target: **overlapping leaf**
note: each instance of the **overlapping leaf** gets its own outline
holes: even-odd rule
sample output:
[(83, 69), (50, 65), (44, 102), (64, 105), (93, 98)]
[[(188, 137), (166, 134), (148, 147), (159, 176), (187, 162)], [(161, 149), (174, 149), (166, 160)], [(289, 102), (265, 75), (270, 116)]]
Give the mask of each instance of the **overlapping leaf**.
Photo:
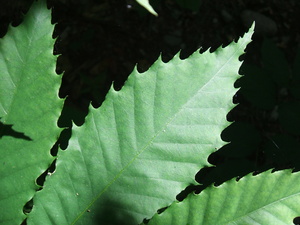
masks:
[[(33, 5), (21, 25), (15, 28), (10, 26), (5, 37), (0, 42), (0, 115), (2, 124), (4, 128), (14, 125), (10, 128), (12, 132), (2, 133), (0, 137), (0, 212), (0, 224), (20, 224), (25, 217), (22, 211), (25, 203), (31, 199), (35, 193), (38, 187), (35, 183), (36, 178), (47, 169), (53, 160), (53, 158), (50, 154), (50, 150), (55, 142), (60, 131), (56, 124), (58, 118), (62, 107), (62, 102), (58, 97), (58, 91), (60, 84), (60, 77), (55, 73), (56, 57), (52, 55), (53, 50), (54, 40), (52, 39), (53, 25), (51, 25), (51, 14), (44, 1), (39, 1)], [(10, 133), (20, 134), (22, 135), (10, 135)]]
[(188, 185), (195, 183), (194, 176), (199, 169), (208, 165), (207, 159), (210, 154), (224, 144), (220, 137), (221, 131), (227, 126), (226, 115), (233, 107), (232, 98), (236, 90), (233, 85), (238, 76), (238, 71), (241, 63), (238, 58), (242, 54), (253, 33), (253, 28), (237, 43), (232, 43), (225, 48), (219, 48), (213, 53), (207, 51), (201, 54), (197, 51), (187, 59), (182, 61), (177, 54), (169, 63), (163, 63), (160, 58), (146, 73), (139, 74), (135, 69), (119, 93), (112, 88), (109, 92), (105, 101), (99, 109), (91, 108), (84, 125), (73, 129), (68, 148), (64, 151), (59, 152), (55, 173), (47, 179), (43, 190), (38, 193), (34, 199), (34, 206), (28, 220), (28, 224), (99, 224), (118, 224), (127, 222), (131, 224), (141, 223), (143, 219), (152, 217), (158, 209), (171, 204), (175, 199), (176, 195)]
[(173, 204), (161, 214), (157, 214), (150, 220), (149, 225), (163, 225), (167, 224), (178, 225), (186, 224), (195, 225), (222, 225), (226, 224), (245, 225), (250, 225), (255, 224), (259, 225), (272, 224), (280, 225), (293, 224), (294, 218), (300, 215), (300, 210), (299, 206), (300, 198), (300, 186), (298, 185), (300, 181), (300, 173), (293, 173), (287, 170), (273, 173), (268, 171), (255, 176), (251, 174), (244, 177), (238, 182), (234, 179), (227, 182), (218, 187), (213, 186), (205, 190), (198, 195), (190, 195), (182, 202), (178, 202)]

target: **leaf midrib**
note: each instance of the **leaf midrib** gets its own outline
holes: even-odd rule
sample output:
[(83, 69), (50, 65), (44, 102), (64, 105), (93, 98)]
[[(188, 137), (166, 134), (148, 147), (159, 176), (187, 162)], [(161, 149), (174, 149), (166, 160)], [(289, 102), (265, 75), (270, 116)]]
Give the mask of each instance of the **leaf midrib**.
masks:
[(185, 105), (188, 105), (191, 100), (203, 89), (217, 77), (217, 76), (228, 63), (228, 62), (232, 60), (232, 59), (241, 48), (242, 48), (243, 44), (239, 45), (232, 54), (227, 60), (220, 68), (215, 74), (212, 78), (211, 78), (199, 89), (194, 94), (194, 95), (189, 98), (189, 100), (185, 102), (174, 115), (174, 116), (169, 119), (165, 124), (149, 141), (142, 149), (142, 150), (137, 152), (137, 153), (130, 162), (128, 162), (126, 166), (121, 169), (119, 173), (115, 176), (114, 177), (96, 197), (91, 200), (90, 205), (89, 203), (85, 209), (80, 213), (79, 214), (77, 218), (75, 218), (73, 223), (71, 224), (75, 224), (81, 217), (101, 196), (123, 173), (148, 147), (153, 143), (153, 140), (157, 138), (168, 126), (177, 116), (180, 112), (186, 108)]

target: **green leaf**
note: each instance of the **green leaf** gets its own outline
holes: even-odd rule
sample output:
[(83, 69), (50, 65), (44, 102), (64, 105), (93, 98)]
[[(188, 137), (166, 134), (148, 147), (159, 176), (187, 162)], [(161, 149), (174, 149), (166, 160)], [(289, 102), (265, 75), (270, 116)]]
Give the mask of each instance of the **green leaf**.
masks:
[(178, 225), (186, 224), (193, 225), (197, 224), (214, 225), (216, 224), (221, 225), (225, 224), (246, 225), (259, 224), (263, 225), (268, 224), (284, 225), (289, 224), (293, 224), (293, 219), (300, 215), (300, 210), (299, 206), (300, 198), (300, 186), (298, 185), (300, 181), (300, 173), (294, 173), (287, 170), (273, 173), (268, 171), (255, 176), (250, 174), (243, 178), (238, 182), (234, 179), (227, 182), (217, 187), (213, 186), (205, 190), (198, 195), (190, 195), (182, 202), (174, 203), (161, 214), (157, 214), (150, 220), (149, 225), (163, 225), (167, 224)]
[(222, 130), (229, 124), (226, 120), (226, 115), (233, 107), (232, 98), (237, 89), (233, 85), (239, 76), (238, 71), (241, 63), (238, 59), (251, 39), (253, 28), (237, 43), (233, 42), (225, 48), (219, 48), (213, 53), (207, 51), (201, 54), (197, 51), (187, 59), (181, 60), (178, 53), (169, 63), (163, 63), (160, 58), (149, 70), (142, 74), (134, 70), (123, 88), (117, 92), (112, 87), (100, 109), (91, 108), (85, 123), (82, 127), (74, 127), (68, 148), (64, 151), (59, 151), (55, 172), (47, 179), (43, 190), (39, 191), (34, 199), (34, 207), (28, 218), (28, 224), (100, 224), (118, 224), (127, 222), (131, 224), (141, 223), (143, 219), (152, 217), (157, 210), (170, 204), (176, 199), (176, 195), (190, 184), (195, 184), (194, 176), (199, 169), (209, 165), (207, 159), (209, 155), (224, 144), (220, 137)]
[(60, 131), (56, 124), (62, 107), (62, 101), (58, 97), (58, 92), (61, 81), (61, 77), (55, 73), (56, 61), (57, 57), (52, 54), (54, 42), (52, 38), (53, 26), (51, 23), (51, 13), (47, 9), (45, 1), (35, 2), (21, 25), (17, 27), (9, 27), (7, 34), (0, 42), (0, 116), (3, 127), (8, 127), (13, 124), (11, 130), (19, 135), (14, 135), (3, 132), (0, 136), (0, 185), (1, 189), (0, 196), (0, 224), (20, 224), (25, 217), (22, 211), (25, 203), (31, 199), (39, 187), (36, 185), (35, 181), (49, 166), (54, 159), (50, 154), (50, 150), (56, 141)]
[(156, 16), (158, 16), (158, 15), (153, 8), (149, 3), (149, 0), (136, 0), (137, 2), (151, 13)]

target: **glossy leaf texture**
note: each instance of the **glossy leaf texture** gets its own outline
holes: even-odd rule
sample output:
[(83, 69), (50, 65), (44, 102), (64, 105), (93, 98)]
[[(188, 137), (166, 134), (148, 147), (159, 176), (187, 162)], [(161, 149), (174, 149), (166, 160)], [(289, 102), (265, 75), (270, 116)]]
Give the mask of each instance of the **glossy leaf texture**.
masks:
[(217, 187), (213, 186), (202, 191), (199, 195), (191, 194), (182, 202), (174, 203), (161, 214), (157, 214), (150, 220), (149, 225), (163, 225), (167, 224), (178, 225), (186, 224), (195, 225), (213, 225), (217, 224), (222, 225), (227, 225), (231, 224), (240, 225), (250, 225), (255, 224), (259, 225), (272, 224), (280, 225), (293, 224), (293, 220), (300, 215), (299, 203), (300, 201), (300, 189), (299, 185), (300, 179), (300, 172), (292, 173), (288, 170), (271, 173), (271, 170), (254, 176), (250, 173), (237, 182), (235, 179), (228, 181)]
[(237, 43), (233, 42), (225, 48), (220, 47), (213, 53), (207, 51), (201, 54), (196, 52), (183, 61), (178, 54), (166, 64), (159, 58), (149, 70), (141, 75), (135, 68), (122, 89), (116, 92), (112, 87), (100, 109), (90, 107), (90, 111), (83, 126), (79, 127), (74, 126), (68, 148), (64, 151), (59, 151), (56, 166), (56, 171), (46, 179), (44, 189), (38, 192), (34, 200), (34, 207), (28, 219), (28, 224), (123, 224), (127, 223), (132, 224), (141, 223), (144, 218), (151, 218), (158, 209), (169, 205), (176, 200), (176, 195), (190, 184), (195, 184), (194, 176), (199, 169), (209, 165), (207, 159), (209, 155), (225, 144), (220, 137), (222, 130), (229, 124), (226, 119), (226, 115), (234, 106), (231, 99), (237, 90), (233, 84), (239, 76), (238, 71), (241, 64), (238, 57), (243, 54), (246, 46), (250, 41), (253, 31), (253, 27)]
[(0, 194), (0, 224), (20, 224), (26, 217), (22, 210), (27, 201), (31, 199), (39, 187), (37, 185), (35, 181), (49, 166), (54, 159), (50, 154), (50, 150), (56, 141), (61, 129), (57, 128), (57, 121), (61, 111), (63, 102), (58, 97), (58, 92), (61, 81), (61, 77), (56, 74), (55, 70), (57, 57), (53, 55), (53, 46), (55, 41), (52, 37), (53, 27), (51, 23), (51, 12), (48, 10), (44, 1), (35, 2), (25, 17), (23, 22), (17, 27), (10, 26), (7, 33), (0, 41), (0, 106), (1, 128), (9, 128), (10, 132), (0, 131), (0, 185), (1, 189)]

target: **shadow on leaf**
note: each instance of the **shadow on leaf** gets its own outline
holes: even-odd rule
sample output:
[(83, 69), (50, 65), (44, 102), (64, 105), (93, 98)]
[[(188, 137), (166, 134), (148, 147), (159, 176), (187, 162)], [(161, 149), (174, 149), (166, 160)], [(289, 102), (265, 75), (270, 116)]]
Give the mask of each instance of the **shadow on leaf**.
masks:
[(24, 133), (19, 132), (15, 131), (12, 127), (12, 125), (7, 125), (0, 122), (0, 139), (4, 136), (10, 136), (15, 138), (20, 139), (31, 141), (32, 141), (32, 139), (24, 134)]
[[(120, 209), (124, 209), (124, 207), (121, 203), (111, 200), (106, 200), (104, 204), (101, 204), (101, 209), (99, 206), (96, 210), (96, 213), (94, 217), (94, 225), (128, 225), (135, 224), (135, 221), (133, 217), (128, 213)], [(87, 211), (87, 213), (92, 213), (91, 211)]]

